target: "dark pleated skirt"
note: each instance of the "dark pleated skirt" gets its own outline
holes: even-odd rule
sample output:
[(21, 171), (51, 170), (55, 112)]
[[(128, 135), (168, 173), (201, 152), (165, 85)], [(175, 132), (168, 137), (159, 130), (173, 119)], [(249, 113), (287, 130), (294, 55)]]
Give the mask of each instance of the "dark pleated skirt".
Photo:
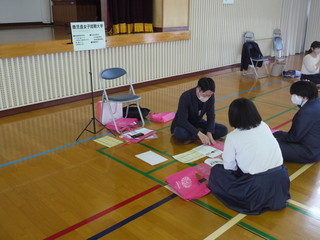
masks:
[(260, 214), (269, 210), (277, 210), (286, 207), (286, 203), (290, 196), (289, 190), (290, 182), (286, 166), (280, 166), (269, 170), (265, 172), (253, 175), (236, 172), (228, 170), (225, 170), (222, 164), (216, 164), (211, 170), (208, 187), (215, 196), (228, 207), (238, 212), (246, 214)]

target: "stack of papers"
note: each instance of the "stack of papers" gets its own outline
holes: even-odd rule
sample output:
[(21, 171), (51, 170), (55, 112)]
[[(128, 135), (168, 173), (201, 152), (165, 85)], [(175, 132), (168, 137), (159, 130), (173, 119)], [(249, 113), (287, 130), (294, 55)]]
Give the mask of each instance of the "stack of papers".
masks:
[(96, 142), (105, 146), (110, 147), (111, 147), (124, 143), (124, 141), (120, 140), (114, 138), (109, 136), (104, 136), (106, 137), (102, 137), (94, 140)]
[(203, 154), (193, 150), (191, 150), (177, 155), (175, 155), (172, 157), (179, 161), (183, 163), (190, 163), (200, 159), (204, 157), (206, 155), (203, 155)]
[(199, 146), (193, 149), (193, 150), (203, 154), (205, 156), (212, 158), (217, 157), (221, 155), (222, 155), (222, 151), (215, 148), (211, 146), (206, 145), (203, 145)]
[(179, 161), (185, 163), (190, 163), (198, 160), (206, 156), (212, 158), (216, 157), (221, 156), (222, 152), (222, 151), (211, 146), (205, 145), (201, 145), (189, 151), (176, 155), (175, 155), (172, 157)]

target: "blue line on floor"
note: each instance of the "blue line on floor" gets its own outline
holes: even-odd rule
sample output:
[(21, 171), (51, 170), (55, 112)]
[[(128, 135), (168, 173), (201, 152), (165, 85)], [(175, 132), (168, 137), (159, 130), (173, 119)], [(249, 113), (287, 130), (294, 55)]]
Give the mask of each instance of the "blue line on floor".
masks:
[(66, 145), (56, 148), (46, 151), (33, 155), (23, 158), (10, 162), (3, 164), (0, 165), (0, 167), (3, 167), (12, 164), (16, 163), (36, 157), (52, 152), (66, 148), (80, 143), (92, 140), (108, 134), (112, 134), (109, 132), (104, 134), (103, 134), (93, 137), (83, 140)]
[(257, 89), (263, 87), (277, 83), (288, 79), (289, 78), (283, 78), (285, 79), (281, 79), (277, 81), (266, 84), (250, 89), (240, 92), (233, 94), (217, 99), (215, 100), (218, 101), (234, 96), (244, 93)]
[(160, 206), (169, 201), (177, 196), (176, 194), (173, 194), (152, 205), (133, 215), (114, 225), (91, 237), (87, 239), (90, 240), (95, 240), (100, 238), (114, 231), (132, 221), (140, 217), (154, 209)]
[[(76, 142), (63, 146), (56, 148), (43, 152), (33, 155), (23, 158), (16, 160), (3, 164), (0, 165), (0, 167), (4, 167), (9, 165), (23, 161), (36, 157), (52, 152), (66, 148), (80, 143), (92, 140), (96, 138), (104, 136), (111, 133), (106, 133), (100, 135), (83, 140)], [(247, 92), (263, 87), (277, 83), (288, 79), (289, 78), (285, 78), (277, 81), (266, 84), (250, 89), (240, 92), (223, 97), (215, 100), (216, 101), (218, 101), (231, 97)], [(149, 122), (150, 120), (146, 121), (144, 122)]]

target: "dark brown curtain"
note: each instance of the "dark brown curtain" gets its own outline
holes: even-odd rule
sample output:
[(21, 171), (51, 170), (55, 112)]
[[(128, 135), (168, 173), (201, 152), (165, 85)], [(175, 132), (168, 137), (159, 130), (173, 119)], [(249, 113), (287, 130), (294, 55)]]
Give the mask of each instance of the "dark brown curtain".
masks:
[(153, 11), (152, 7), (152, 0), (108, 0), (107, 5), (108, 3), (108, 11), (110, 18), (110, 23), (108, 27), (107, 25), (108, 33), (112, 35), (121, 34), (138, 33), (149, 32), (153, 32), (152, 15)]

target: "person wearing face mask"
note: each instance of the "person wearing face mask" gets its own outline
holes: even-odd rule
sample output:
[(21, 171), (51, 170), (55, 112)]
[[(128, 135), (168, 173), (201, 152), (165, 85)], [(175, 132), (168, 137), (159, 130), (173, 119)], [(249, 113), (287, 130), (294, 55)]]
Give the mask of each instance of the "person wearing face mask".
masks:
[(320, 87), (320, 42), (318, 41), (314, 41), (311, 45), (310, 49), (307, 51), (305, 57), (304, 55), (301, 71), (301, 80), (308, 80), (314, 83), (319, 87)]
[[(226, 135), (228, 131), (227, 127), (221, 124), (215, 122), (215, 112), (214, 108), (215, 98), (214, 99), (215, 85), (213, 79), (206, 77), (199, 79), (197, 86), (183, 93), (180, 97), (176, 114), (171, 126), (171, 132), (176, 139), (182, 140), (186, 144), (199, 139), (204, 144), (210, 145), (215, 143), (215, 139), (218, 139)], [(203, 117), (206, 113), (207, 120), (204, 120)]]
[(291, 127), (289, 132), (279, 131), (273, 134), (278, 141), (283, 157), (284, 161), (288, 162), (305, 163), (311, 163), (320, 160), (320, 100), (318, 97), (318, 91), (316, 85), (309, 81), (298, 81), (291, 85), (290, 91), (292, 103), (299, 106), (300, 108), (293, 118)]

